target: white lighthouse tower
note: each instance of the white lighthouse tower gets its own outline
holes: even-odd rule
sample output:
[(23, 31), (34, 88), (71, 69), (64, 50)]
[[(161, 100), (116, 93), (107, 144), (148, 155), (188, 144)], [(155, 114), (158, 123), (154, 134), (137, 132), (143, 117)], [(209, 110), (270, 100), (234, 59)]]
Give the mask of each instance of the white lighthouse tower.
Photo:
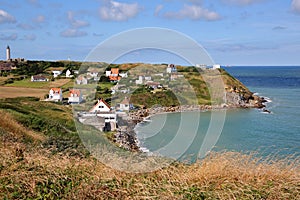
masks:
[(10, 52), (10, 48), (11, 47), (7, 46), (6, 51), (6, 57), (7, 61), (10, 61), (11, 57)]

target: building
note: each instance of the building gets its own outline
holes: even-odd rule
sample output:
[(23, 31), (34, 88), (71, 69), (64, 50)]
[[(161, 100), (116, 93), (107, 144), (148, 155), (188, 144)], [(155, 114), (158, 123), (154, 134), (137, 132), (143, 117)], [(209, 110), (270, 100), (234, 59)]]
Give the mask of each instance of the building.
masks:
[(31, 76), (31, 82), (47, 82), (48, 80), (45, 76), (39, 75), (33, 75), (35, 76)]
[(162, 87), (160, 83), (151, 81), (149, 81), (145, 84), (150, 88), (155, 89), (161, 88)]
[[(116, 127), (117, 117), (117, 116), (115, 112), (112, 112), (110, 105), (107, 103), (102, 99), (100, 99), (89, 112), (92, 113), (96, 113), (96, 116), (104, 118), (106, 124), (107, 123), (112, 123), (115, 125), (110, 124), (111, 127)], [(116, 128), (110, 128), (110, 130), (114, 130)]]
[(120, 110), (124, 111), (128, 111), (133, 108), (133, 105), (132, 105), (127, 97), (124, 98), (124, 99), (119, 105)]
[(62, 74), (62, 71), (60, 70), (53, 70), (52, 73), (54, 78), (55, 78)]
[(218, 64), (214, 64), (213, 67), (213, 69), (220, 69), (222, 67)]
[(169, 64), (166, 70), (167, 73), (176, 73), (177, 71), (177, 69), (175, 65), (173, 64)]
[(69, 78), (73, 77), (73, 75), (71, 75), (71, 71), (68, 69), (66, 72), (66, 77)]
[(51, 88), (49, 92), (49, 100), (54, 101), (62, 101), (62, 99), (63, 97), (61, 88)]
[(135, 81), (136, 85), (144, 84), (143, 83), (145, 79), (144, 76), (142, 76), (140, 75), (138, 79), (138, 80)]
[(70, 89), (69, 93), (68, 102), (68, 103), (73, 104), (79, 104), (83, 101), (82, 92), (78, 89)]
[(76, 78), (76, 84), (80, 85), (84, 85), (88, 84), (88, 79), (81, 75), (80, 76)]
[(6, 57), (7, 61), (10, 61), (11, 59), (10, 48), (11, 47), (7, 46), (6, 51)]
[(89, 112), (110, 112), (111, 110), (111, 108), (109, 104), (107, 103), (102, 99), (101, 98)]

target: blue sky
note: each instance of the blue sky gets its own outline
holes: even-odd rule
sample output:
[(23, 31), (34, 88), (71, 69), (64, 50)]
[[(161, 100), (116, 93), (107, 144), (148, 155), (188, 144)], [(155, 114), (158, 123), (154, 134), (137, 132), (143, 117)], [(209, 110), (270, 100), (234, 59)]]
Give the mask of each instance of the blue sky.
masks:
[[(214, 0), (148, 0), (142, 1), (134, 0), (130, 1), (114, 0), (63, 0), (0, 0), (0, 59), (5, 59), (5, 51), (6, 45), (10, 45), (13, 57), (23, 57), (27, 59), (48, 60), (65, 60), (69, 58), (73, 60), (83, 60), (94, 47), (111, 36), (130, 29), (146, 27), (159, 27), (171, 29), (181, 32), (192, 38), (202, 45), (216, 62), (225, 65), (300, 65), (300, 0)], [(139, 61), (146, 61), (152, 55), (140, 54)], [(134, 62), (135, 57), (131, 55), (126, 57)], [(157, 59), (157, 62), (170, 61)]]

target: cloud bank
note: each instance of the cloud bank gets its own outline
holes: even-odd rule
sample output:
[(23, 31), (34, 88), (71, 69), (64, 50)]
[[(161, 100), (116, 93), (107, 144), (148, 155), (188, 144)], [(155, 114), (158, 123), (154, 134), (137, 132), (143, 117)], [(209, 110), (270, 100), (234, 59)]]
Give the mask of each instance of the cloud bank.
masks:
[(213, 21), (221, 19), (221, 17), (217, 12), (211, 11), (202, 7), (199, 5), (189, 5), (185, 4), (182, 9), (177, 12), (167, 12), (163, 15), (168, 18), (179, 19), (184, 19), (201, 20)]
[(140, 9), (138, 3), (123, 3), (115, 1), (110, 1), (104, 5), (100, 7), (99, 12), (100, 16), (102, 20), (113, 21), (126, 21), (134, 17), (139, 13)]

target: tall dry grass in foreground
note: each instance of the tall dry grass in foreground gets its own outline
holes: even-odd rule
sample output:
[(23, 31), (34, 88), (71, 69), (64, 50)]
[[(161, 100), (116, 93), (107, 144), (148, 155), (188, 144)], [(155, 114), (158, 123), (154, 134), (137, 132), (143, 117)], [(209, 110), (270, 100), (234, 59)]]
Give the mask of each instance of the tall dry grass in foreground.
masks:
[(44, 150), (23, 152), (15, 151), (18, 144), (14, 143), (2, 142), (0, 150), (1, 157), (0, 172), (0, 199), (21, 199), (25, 198), (38, 199), (115, 199), (225, 199), (300, 199), (300, 169), (299, 159), (289, 162), (285, 160), (274, 160), (272, 163), (260, 161), (250, 155), (245, 155), (238, 153), (229, 152), (221, 153), (214, 153), (199, 163), (188, 165), (177, 163), (165, 168), (151, 173), (137, 174), (127, 174), (107, 167), (92, 158), (86, 158), (82, 159), (74, 157), (69, 157), (61, 155), (52, 155)]

